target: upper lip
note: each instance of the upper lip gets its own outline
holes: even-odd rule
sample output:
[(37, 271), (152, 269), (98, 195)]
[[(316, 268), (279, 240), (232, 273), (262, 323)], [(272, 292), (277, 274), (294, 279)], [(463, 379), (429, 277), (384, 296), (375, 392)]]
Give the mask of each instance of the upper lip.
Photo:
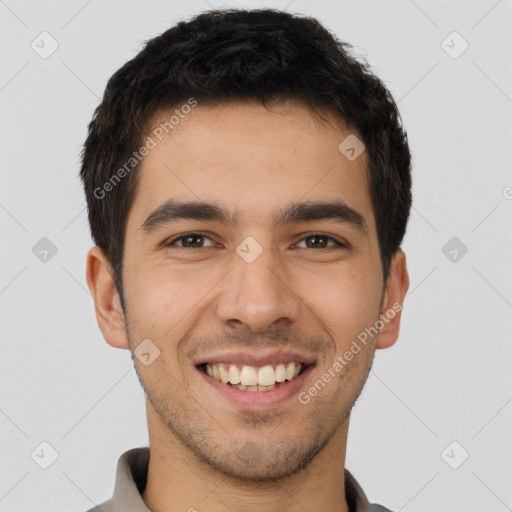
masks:
[(274, 350), (265, 352), (261, 350), (257, 353), (246, 351), (234, 351), (232, 350), (199, 357), (193, 362), (195, 366), (208, 363), (214, 364), (217, 363), (227, 363), (239, 365), (246, 365), (258, 367), (292, 362), (298, 362), (307, 365), (315, 363), (316, 359), (312, 355), (288, 350)]

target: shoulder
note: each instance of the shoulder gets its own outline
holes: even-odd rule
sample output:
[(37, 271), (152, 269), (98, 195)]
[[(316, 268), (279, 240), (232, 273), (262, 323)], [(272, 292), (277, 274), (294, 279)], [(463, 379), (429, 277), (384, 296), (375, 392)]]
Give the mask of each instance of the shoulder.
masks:
[(381, 505), (377, 504), (371, 504), (369, 510), (369, 512), (392, 512), (391, 510)]
[(91, 509), (86, 512), (113, 512), (113, 508), (112, 499), (109, 499), (103, 503), (99, 505), (98, 505)]

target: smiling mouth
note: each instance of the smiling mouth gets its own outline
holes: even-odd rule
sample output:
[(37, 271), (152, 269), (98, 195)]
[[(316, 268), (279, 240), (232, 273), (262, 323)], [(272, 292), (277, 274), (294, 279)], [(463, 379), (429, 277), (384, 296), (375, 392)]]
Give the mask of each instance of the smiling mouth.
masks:
[(284, 363), (273, 365), (267, 365), (259, 367), (247, 365), (241, 365), (225, 363), (205, 363), (198, 365), (198, 369), (217, 381), (237, 389), (244, 391), (269, 391), (282, 386), (300, 376), (306, 369), (309, 365), (303, 363), (293, 362)]

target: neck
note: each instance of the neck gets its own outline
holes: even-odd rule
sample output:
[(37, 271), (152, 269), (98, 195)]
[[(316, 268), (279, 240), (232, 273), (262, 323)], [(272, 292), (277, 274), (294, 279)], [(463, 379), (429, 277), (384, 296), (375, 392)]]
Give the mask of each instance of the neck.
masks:
[(201, 460), (186, 447), (182, 445), (162, 423), (153, 408), (148, 406), (148, 419), (150, 450), (150, 458), (147, 482), (142, 498), (148, 508), (153, 512), (176, 512), (180, 511), (199, 512), (206, 510), (210, 512), (238, 511), (251, 512), (302, 512), (306, 510), (321, 510), (325, 512), (349, 512), (345, 494), (344, 468), (349, 419), (345, 421), (322, 451), (306, 468), (291, 476), (269, 482), (259, 482), (236, 479), (219, 472)]

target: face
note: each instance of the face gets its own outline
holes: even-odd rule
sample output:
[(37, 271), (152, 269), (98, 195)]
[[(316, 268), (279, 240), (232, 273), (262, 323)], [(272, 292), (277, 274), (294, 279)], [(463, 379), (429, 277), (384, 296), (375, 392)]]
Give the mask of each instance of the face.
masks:
[[(383, 297), (383, 282), (375, 222), (367, 185), (365, 153), (351, 162), (337, 147), (352, 131), (332, 116), (330, 124), (315, 120), (304, 106), (275, 104), (270, 112), (260, 105), (248, 104), (209, 106), (196, 105), (162, 141), (152, 135), (156, 144), (142, 161), (136, 195), (127, 222), (123, 277), (129, 345), (132, 351), (144, 340), (150, 340), (152, 359), (159, 349), (159, 354), (148, 366), (134, 356), (137, 373), (148, 397), (150, 411), (170, 435), (214, 469), (238, 478), (271, 479), (290, 475), (307, 466), (347, 424), (350, 411), (363, 386), (372, 363), (377, 338), (370, 338), (348, 362), (344, 356), (358, 336), (379, 319)], [(152, 120), (153, 128), (170, 117), (172, 113), (162, 112)]]

